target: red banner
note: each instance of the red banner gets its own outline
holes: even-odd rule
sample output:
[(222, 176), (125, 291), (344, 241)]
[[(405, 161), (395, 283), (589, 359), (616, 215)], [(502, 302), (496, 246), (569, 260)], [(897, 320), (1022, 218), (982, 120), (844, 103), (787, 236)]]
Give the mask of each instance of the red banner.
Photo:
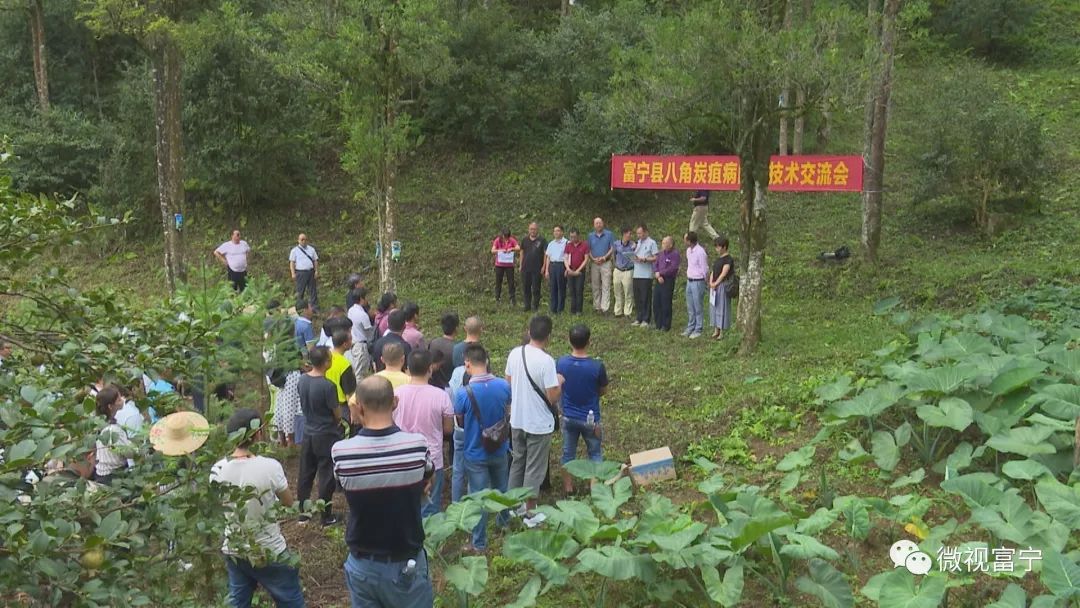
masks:
[[(709, 190), (714, 191), (739, 190), (741, 176), (738, 156), (661, 156), (613, 155), (611, 163), (611, 188), (631, 189)], [(771, 156), (769, 168), (769, 190), (795, 192), (830, 191), (860, 192), (862, 188), (862, 158), (858, 156), (800, 155), (796, 156)]]

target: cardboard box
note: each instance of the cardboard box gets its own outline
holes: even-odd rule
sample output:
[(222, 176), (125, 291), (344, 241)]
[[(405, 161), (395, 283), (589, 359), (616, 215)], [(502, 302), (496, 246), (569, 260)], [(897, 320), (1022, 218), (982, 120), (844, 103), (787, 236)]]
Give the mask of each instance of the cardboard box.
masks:
[(663, 447), (636, 453), (630, 456), (630, 476), (636, 485), (645, 485), (658, 481), (676, 478), (673, 456), (669, 447)]

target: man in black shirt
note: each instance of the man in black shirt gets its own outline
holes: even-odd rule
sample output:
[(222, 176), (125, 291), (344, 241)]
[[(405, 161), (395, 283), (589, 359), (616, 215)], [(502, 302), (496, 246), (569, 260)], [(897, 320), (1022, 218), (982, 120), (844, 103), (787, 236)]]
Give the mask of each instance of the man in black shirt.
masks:
[(385, 364), (382, 360), (382, 352), (384, 347), (390, 343), (398, 343), (402, 345), (406, 360), (411, 351), (411, 346), (406, 342), (402, 336), (405, 326), (405, 312), (401, 309), (396, 309), (388, 316), (388, 333), (376, 341), (374, 347), (373, 356), (376, 372), (385, 370)]
[(377, 376), (364, 379), (357, 388), (355, 401), (350, 402), (352, 418), (364, 420), (364, 427), (357, 436), (336, 443), (332, 450), (335, 475), (345, 491), (349, 512), (345, 538), (349, 552), (344, 568), (353, 608), (432, 608), (433, 595), (423, 543), (425, 539), (420, 507), (426, 484), (434, 471), (424, 435), (403, 432), (394, 423), (393, 416), (396, 400), (390, 381)]
[(523, 239), (520, 245), (522, 253), (520, 266), (522, 277), (524, 311), (537, 311), (541, 295), (542, 273), (548, 241), (539, 234), (539, 225), (535, 222), (529, 224), (527, 238)]
[[(301, 447), (297, 495), (301, 508), (305, 508), (317, 474), (319, 480), (318, 495), (326, 504), (322, 516), (322, 525), (331, 525), (337, 522), (330, 505), (335, 488), (331, 450), (333, 444), (342, 438), (337, 390), (333, 383), (326, 379), (325, 374), (331, 363), (331, 351), (326, 347), (315, 347), (310, 351), (309, 360), (312, 367), (311, 371), (301, 377), (298, 384), (298, 392), (305, 425)], [(300, 523), (306, 523), (308, 516), (301, 516)]]

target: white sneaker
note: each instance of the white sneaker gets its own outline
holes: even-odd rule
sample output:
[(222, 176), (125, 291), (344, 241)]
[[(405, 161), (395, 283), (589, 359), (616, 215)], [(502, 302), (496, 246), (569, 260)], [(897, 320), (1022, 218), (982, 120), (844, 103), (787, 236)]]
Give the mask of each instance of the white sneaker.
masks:
[(534, 528), (538, 526), (546, 520), (546, 515), (543, 513), (537, 513), (531, 517), (527, 517), (523, 519), (523, 523), (529, 528)]
[(701, 333), (696, 332), (694, 333), (689, 334), (689, 339), (696, 339), (701, 337)]
[(684, 337), (687, 337), (691, 335), (692, 331), (688, 329), (683, 331), (682, 331), (680, 335)]
[(640, 322), (635, 320), (631, 324), (631, 326), (636, 327), (640, 326)]

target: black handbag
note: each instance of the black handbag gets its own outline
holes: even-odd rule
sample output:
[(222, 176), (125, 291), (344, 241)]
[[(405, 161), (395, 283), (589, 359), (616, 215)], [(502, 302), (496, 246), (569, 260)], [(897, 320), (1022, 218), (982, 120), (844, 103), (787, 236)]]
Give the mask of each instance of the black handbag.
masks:
[(483, 422), (480, 415), (478, 404), (471, 386), (467, 384), (465, 387), (467, 395), (471, 403), (473, 415), (482, 428), (481, 433), (481, 441), (484, 448), (487, 452), (496, 452), (507, 442), (510, 436), (510, 426), (508, 418), (504, 413), (503, 417), (496, 423), (487, 427), (483, 427)]

